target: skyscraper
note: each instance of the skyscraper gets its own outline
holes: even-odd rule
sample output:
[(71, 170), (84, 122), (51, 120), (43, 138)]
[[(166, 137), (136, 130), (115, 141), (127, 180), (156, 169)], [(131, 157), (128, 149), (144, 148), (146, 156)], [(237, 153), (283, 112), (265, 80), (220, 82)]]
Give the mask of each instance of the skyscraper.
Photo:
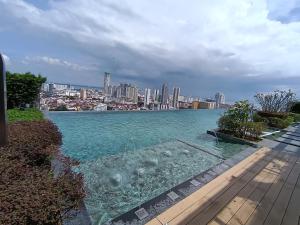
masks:
[(215, 96), (216, 108), (219, 108), (221, 104), (225, 104), (225, 95), (223, 93), (219, 92), (218, 93), (217, 92)]
[(82, 100), (86, 100), (87, 96), (87, 92), (86, 89), (80, 89), (80, 97)]
[(109, 89), (108, 91), (110, 85), (111, 77), (110, 73), (106, 72), (105, 71), (104, 78), (104, 93), (107, 95), (109, 93)]
[(144, 107), (147, 107), (150, 103), (151, 89), (147, 88), (146, 87), (144, 94)]
[(159, 100), (159, 89), (154, 89), (153, 92), (152, 98), (154, 102), (158, 102)]
[(162, 91), (161, 104), (162, 107), (160, 108), (168, 108), (169, 101), (169, 97), (168, 88), (166, 83), (164, 83), (162, 87)]
[(174, 87), (173, 92), (173, 98), (172, 107), (177, 108), (179, 108), (179, 103), (178, 101), (180, 93), (180, 88), (176, 87)]
[(138, 99), (138, 90), (136, 86), (134, 86), (130, 85), (126, 87), (126, 98), (128, 101), (132, 101), (133, 103), (137, 103)]

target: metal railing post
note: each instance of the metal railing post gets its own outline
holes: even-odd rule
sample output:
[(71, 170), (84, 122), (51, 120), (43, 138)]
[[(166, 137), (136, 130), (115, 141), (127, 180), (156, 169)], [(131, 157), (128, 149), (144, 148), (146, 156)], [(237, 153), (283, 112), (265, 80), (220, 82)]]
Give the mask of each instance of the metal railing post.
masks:
[(4, 59), (1, 53), (0, 54), (0, 147), (6, 145), (8, 140), (7, 129), (7, 100), (6, 81), (6, 77), (5, 64)]

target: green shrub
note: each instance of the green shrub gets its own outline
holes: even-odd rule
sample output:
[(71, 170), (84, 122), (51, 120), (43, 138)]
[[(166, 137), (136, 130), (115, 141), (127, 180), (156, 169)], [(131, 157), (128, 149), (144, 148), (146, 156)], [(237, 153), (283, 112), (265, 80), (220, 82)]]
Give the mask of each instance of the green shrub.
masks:
[(268, 124), (269, 126), (281, 129), (283, 129), (287, 127), (292, 123), (293, 123), (293, 118), (289, 116), (289, 117), (285, 118), (287, 119), (282, 119), (275, 117), (268, 118), (269, 122)]
[(289, 115), (288, 113), (280, 112), (270, 112), (258, 111), (257, 113), (259, 116), (267, 118), (274, 117), (282, 119), (286, 119)]
[(245, 127), (246, 131), (246, 136), (251, 137), (257, 139), (259, 139), (259, 137), (262, 133), (265, 128), (266, 130), (266, 126), (264, 122), (248, 122), (242, 125)]
[(11, 123), (19, 121), (39, 121), (44, 119), (44, 115), (43, 114), (40, 110), (32, 108), (33, 109), (26, 109), (22, 110), (18, 109), (10, 109), (6, 112), (8, 112), (8, 119), (9, 123)]
[(237, 121), (231, 116), (227, 115), (223, 115), (218, 121), (218, 126), (220, 130), (226, 131), (233, 132), (237, 129), (239, 125)]
[(257, 114), (259, 113), (254, 113), (253, 116), (253, 121), (256, 122), (262, 122), (266, 124), (268, 123), (268, 119), (263, 117), (259, 115)]
[(291, 113), (289, 114), (292, 118), (293, 117), (294, 122), (300, 122), (300, 114), (296, 113)]

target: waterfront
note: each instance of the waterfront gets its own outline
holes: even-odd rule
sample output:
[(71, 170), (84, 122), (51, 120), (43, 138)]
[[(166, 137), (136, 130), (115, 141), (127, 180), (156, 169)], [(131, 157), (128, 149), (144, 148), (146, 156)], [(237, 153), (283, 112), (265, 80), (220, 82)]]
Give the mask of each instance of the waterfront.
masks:
[(88, 195), (85, 201), (88, 210), (94, 221), (100, 218), (104, 221), (119, 215), (144, 202), (220, 162), (221, 160), (176, 140), (179, 139), (207, 150), (222, 157), (228, 158), (246, 147), (241, 145), (222, 141), (217, 142), (216, 139), (206, 134), (206, 130), (216, 128), (216, 123), (223, 110), (186, 110), (181, 111), (137, 112), (104, 112), (100, 113), (94, 112), (50, 112), (46, 115), (58, 125), (63, 135), (63, 144), (62, 148), (65, 154), (81, 161), (81, 165), (78, 169), (84, 174)]

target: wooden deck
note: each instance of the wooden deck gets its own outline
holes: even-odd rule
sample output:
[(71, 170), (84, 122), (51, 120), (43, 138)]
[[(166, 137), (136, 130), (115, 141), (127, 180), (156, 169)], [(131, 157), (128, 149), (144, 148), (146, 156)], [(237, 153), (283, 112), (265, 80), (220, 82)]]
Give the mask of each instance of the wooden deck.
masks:
[(300, 158), (294, 154), (283, 151), (274, 151), (265, 147), (260, 149), (195, 192), (147, 223), (149, 225), (170, 225), (179, 224), (200, 225), (205, 224), (216, 225), (235, 224), (258, 225), (262, 224), (271, 225), (300, 225), (300, 182), (299, 178), (300, 170)]

